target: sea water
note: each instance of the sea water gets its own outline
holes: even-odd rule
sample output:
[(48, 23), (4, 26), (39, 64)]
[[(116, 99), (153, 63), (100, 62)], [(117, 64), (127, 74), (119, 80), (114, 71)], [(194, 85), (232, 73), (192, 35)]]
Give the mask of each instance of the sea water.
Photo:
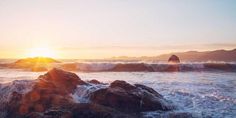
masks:
[[(95, 79), (100, 81), (104, 83), (109, 83), (115, 80), (124, 80), (132, 84), (142, 84), (154, 88), (158, 92), (163, 95), (166, 99), (172, 102), (177, 108), (174, 112), (185, 112), (190, 113), (195, 117), (232, 118), (236, 116), (236, 73), (234, 72), (213, 71), (207, 72), (208, 71), (194, 72), (188, 72), (85, 72), (74, 72), (83, 80), (90, 80)], [(38, 76), (46, 72), (32, 72), (14, 69), (0, 69), (0, 85), (3, 86), (15, 80), (19, 80), (18, 82), (25, 80), (32, 80), (37, 79)], [(155, 111), (153, 112), (148, 112), (142, 113), (148, 117), (154, 117), (160, 113)]]

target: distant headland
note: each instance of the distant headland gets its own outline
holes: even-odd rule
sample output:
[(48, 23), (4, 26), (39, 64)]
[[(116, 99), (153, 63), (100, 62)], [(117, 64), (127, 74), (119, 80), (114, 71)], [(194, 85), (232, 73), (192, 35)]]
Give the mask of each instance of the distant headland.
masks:
[(115, 57), (110, 58), (110, 59), (117, 60), (151, 60), (160, 61), (164, 61), (168, 60), (168, 58), (172, 55), (176, 55), (183, 61), (195, 61), (199, 62), (214, 61), (234, 62), (236, 61), (236, 60), (236, 48), (232, 50), (223, 50), (205, 51), (201, 52), (197, 51), (177, 52), (167, 54), (163, 54), (158, 56), (152, 56), (132, 57), (123, 56)]

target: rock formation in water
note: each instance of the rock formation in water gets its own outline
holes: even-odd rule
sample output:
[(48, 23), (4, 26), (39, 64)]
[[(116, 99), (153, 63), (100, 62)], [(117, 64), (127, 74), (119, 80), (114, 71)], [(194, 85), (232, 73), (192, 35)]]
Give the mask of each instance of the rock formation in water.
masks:
[(6, 106), (7, 112), (7, 118), (69, 118), (132, 118), (139, 117), (140, 112), (147, 111), (153, 111), (158, 110), (163, 111), (167, 111), (173, 109), (172, 105), (153, 89), (143, 85), (138, 84), (132, 85), (124, 81), (117, 80), (113, 82), (108, 86), (89, 93), (89, 102), (85, 103), (80, 103), (83, 101), (76, 102), (72, 96), (76, 91), (80, 91), (79, 87), (84, 86), (98, 85), (101, 83), (95, 80), (91, 81), (92, 83), (81, 80), (76, 74), (58, 69), (54, 68), (47, 73), (40, 76), (35, 82), (31, 90), (24, 94), (13, 92), (9, 101)]
[(50, 68), (52, 68), (52, 64), (59, 63), (61, 62), (54, 59), (46, 57), (33, 57), (35, 58), (30, 58), (20, 59), (13, 63), (9, 65), (7, 65), (11, 68), (15, 68), (24, 69), (32, 71), (46, 71)]
[(179, 57), (175, 55), (172, 55), (168, 60), (169, 65), (168, 66), (166, 70), (167, 71), (171, 72), (175, 72), (180, 71), (180, 64), (179, 66), (180, 61)]
[(123, 81), (115, 80), (117, 81), (112, 82), (108, 88), (98, 90), (93, 93), (92, 94), (90, 100), (94, 103), (99, 104), (117, 109), (117, 110), (128, 113), (136, 112), (149, 111), (160, 110), (164, 111), (172, 109), (171, 108), (167, 103), (163, 97), (153, 89), (143, 85), (135, 84), (137, 85), (132, 85)]
[(180, 60), (178, 56), (174, 55), (173, 55), (168, 59), (168, 63), (180, 63)]

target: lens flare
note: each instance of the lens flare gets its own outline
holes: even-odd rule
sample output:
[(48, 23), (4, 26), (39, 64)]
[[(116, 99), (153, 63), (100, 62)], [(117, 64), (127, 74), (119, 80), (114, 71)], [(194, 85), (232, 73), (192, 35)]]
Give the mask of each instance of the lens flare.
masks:
[(54, 51), (51, 49), (47, 47), (38, 47), (40, 48), (35, 48), (31, 49), (28, 55), (30, 57), (55, 57), (56, 55), (55, 56), (55, 51)]

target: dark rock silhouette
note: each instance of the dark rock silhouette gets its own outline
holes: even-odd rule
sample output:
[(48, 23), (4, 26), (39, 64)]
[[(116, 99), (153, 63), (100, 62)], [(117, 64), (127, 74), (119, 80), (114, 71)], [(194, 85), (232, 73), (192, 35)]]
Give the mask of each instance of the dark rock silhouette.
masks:
[(168, 62), (170, 65), (169, 64), (166, 70), (166, 71), (171, 72), (175, 72), (180, 71), (180, 64), (179, 66), (180, 61), (179, 57), (175, 55), (172, 55), (168, 60)]
[(96, 84), (103, 84), (97, 80), (93, 79), (93, 80), (88, 81), (89, 83)]
[(101, 82), (94, 80), (87, 83), (80, 79), (76, 74), (58, 69), (55, 68), (40, 76), (35, 82), (31, 90), (24, 94), (13, 92), (11, 96), (9, 101), (6, 106), (7, 114), (7, 118), (46, 118), (44, 117), (51, 118), (135, 118), (139, 117), (140, 112), (147, 111), (161, 110), (164, 111), (170, 110), (173, 108), (161, 95), (151, 88), (143, 85), (138, 84), (132, 85), (124, 81), (117, 80), (111, 83), (109, 87), (105, 88), (99, 89), (90, 93), (90, 98), (91, 102), (85, 103), (76, 103), (71, 96), (74, 92), (78, 89), (77, 86), (91, 86), (90, 82), (94, 84), (100, 84)]
[(15, 64), (25, 64), (30, 63), (28, 64), (33, 63), (59, 63), (61, 62), (54, 59), (47, 57), (32, 57), (34, 58), (30, 58), (20, 59), (15, 62)]
[(91, 96), (92, 96), (90, 100), (94, 103), (99, 104), (117, 109), (120, 111), (128, 113), (137, 112), (147, 111), (158, 110), (171, 110), (171, 107), (167, 105), (169, 104), (167, 102), (162, 96), (152, 89), (143, 85), (132, 85), (123, 81), (115, 80), (117, 81), (112, 82), (108, 88), (102, 89), (99, 90), (94, 92)]
[(180, 63), (180, 60), (178, 56), (174, 55), (172, 55), (168, 60), (169, 63)]
[(74, 106), (71, 111), (72, 111), (73, 115), (73, 118), (137, 118), (137, 116), (136, 115), (132, 115), (132, 116), (121, 112), (114, 109), (110, 107), (107, 107), (102, 105), (96, 104), (85, 103), (82, 103), (78, 104), (74, 105)]
[(35, 72), (46, 71), (50, 68), (51, 64), (55, 63), (59, 63), (61, 62), (54, 59), (46, 57), (33, 57), (35, 58), (30, 58), (20, 59), (15, 62), (8, 65), (8, 67), (12, 68), (23, 69), (33, 71)]

